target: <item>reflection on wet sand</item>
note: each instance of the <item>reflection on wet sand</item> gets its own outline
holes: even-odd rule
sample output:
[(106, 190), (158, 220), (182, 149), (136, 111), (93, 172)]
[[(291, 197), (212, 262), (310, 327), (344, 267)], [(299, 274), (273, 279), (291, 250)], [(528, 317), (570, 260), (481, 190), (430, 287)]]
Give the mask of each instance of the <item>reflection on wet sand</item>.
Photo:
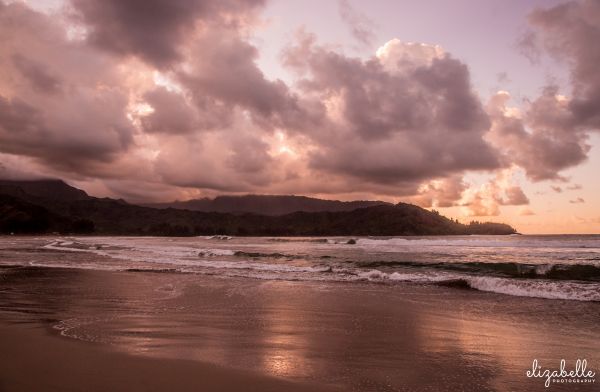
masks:
[[(421, 326), (419, 330), (422, 336), (423, 350), (431, 353), (461, 352), (465, 355), (478, 355), (491, 358), (499, 363), (494, 381), (495, 390), (512, 390), (527, 382), (535, 386), (532, 380), (524, 380), (525, 371), (529, 370), (534, 359), (542, 360), (546, 364), (558, 366), (560, 359), (594, 358), (598, 359), (598, 344), (592, 344), (595, 326), (582, 320), (576, 324), (571, 323), (556, 327), (564, 316), (553, 314), (546, 314), (543, 310), (548, 304), (546, 300), (530, 300), (531, 312), (518, 318), (506, 312), (497, 313), (487, 312), (484, 319), (480, 312), (463, 312), (459, 315), (448, 312), (432, 314), (425, 312), (421, 314)], [(570, 304), (564, 303), (564, 309), (568, 308)], [(505, 307), (514, 306), (512, 302)], [(557, 323), (552, 325), (552, 319)]]

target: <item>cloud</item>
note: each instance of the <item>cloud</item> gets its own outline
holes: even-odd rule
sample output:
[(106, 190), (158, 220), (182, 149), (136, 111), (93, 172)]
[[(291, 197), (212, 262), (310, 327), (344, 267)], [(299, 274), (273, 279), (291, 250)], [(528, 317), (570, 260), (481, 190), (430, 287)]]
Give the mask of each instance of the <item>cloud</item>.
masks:
[(509, 84), (511, 81), (507, 72), (501, 72), (496, 75), (497, 82), (502, 85)]
[(382, 45), (377, 51), (376, 55), (380, 62), (389, 72), (395, 72), (399, 69), (408, 69), (414, 71), (418, 68), (424, 65), (431, 65), (435, 59), (442, 59), (447, 55), (439, 45), (431, 45), (423, 43), (405, 42), (395, 38)]
[(587, 135), (577, 130), (572, 122), (567, 100), (558, 94), (555, 88), (546, 88), (541, 96), (527, 105), (524, 113), (506, 105), (510, 98), (510, 93), (502, 91), (493, 96), (488, 103), (487, 110), (492, 121), (492, 127), (487, 137), (502, 153), (502, 160), (507, 164), (515, 164), (524, 169), (528, 177), (533, 181), (552, 180), (566, 180), (559, 172), (578, 165), (586, 161), (590, 146), (587, 142)]
[(526, 109), (520, 113), (505, 105), (510, 97), (507, 92), (501, 92), (491, 99), (488, 108), (494, 125), (490, 137), (496, 147), (504, 151), (504, 160), (516, 164), (525, 169), (527, 176), (533, 181), (551, 180), (568, 181), (560, 172), (566, 169), (578, 166), (586, 161), (590, 148), (588, 141), (588, 131), (600, 130), (600, 115), (597, 109), (600, 105), (600, 77), (597, 71), (597, 65), (600, 61), (600, 47), (596, 44), (600, 39), (600, 2), (592, 0), (568, 2), (547, 8), (536, 8), (528, 17), (530, 28), (521, 38), (519, 45), (524, 54), (535, 62), (540, 62), (544, 55), (550, 55), (570, 68), (571, 90), (569, 96), (560, 94), (556, 86), (547, 85), (539, 97), (526, 103)]
[(499, 166), (495, 151), (483, 138), (489, 126), (488, 118), (479, 100), (472, 90), (468, 69), (464, 64), (435, 48), (429, 48), (437, 56), (425, 56), (423, 47), (394, 40), (380, 49), (377, 56), (365, 61), (340, 54), (314, 44), (314, 37), (303, 35), (295, 47), (288, 48), (284, 61), (301, 75), (298, 85), (305, 95), (319, 101), (326, 109), (326, 116), (320, 127), (306, 134), (318, 148), (308, 156), (311, 169), (349, 177), (368, 183), (418, 187), (421, 181), (446, 177), (468, 170), (491, 170)]
[(547, 53), (568, 64), (571, 69), (571, 79), (573, 87), (572, 98), (569, 103), (569, 110), (572, 116), (572, 122), (578, 126), (600, 130), (600, 113), (598, 109), (600, 105), (600, 74), (596, 71), (600, 60), (600, 48), (597, 44), (600, 40), (600, 3), (596, 0), (585, 0), (564, 3), (550, 8), (536, 10), (530, 14), (529, 21), (533, 29), (530, 47), (536, 50)]
[(471, 186), (463, 192), (463, 196), (460, 202), (468, 216), (496, 216), (501, 214), (500, 206), (524, 206), (529, 204), (530, 202), (520, 186), (515, 181), (514, 176), (516, 172), (515, 168), (509, 168), (497, 172), (495, 178), (481, 185), (479, 188)]
[(52, 178), (52, 175), (42, 168), (38, 167), (30, 162), (31, 159), (23, 156), (3, 153), (0, 152), (0, 179), (19, 180), (31, 180)]
[[(520, 110), (508, 106), (509, 93), (498, 93), (485, 105), (474, 91), (468, 66), (438, 45), (390, 39), (368, 58), (357, 58), (320, 44), (316, 36), (302, 32), (282, 53), (283, 65), (294, 73), (292, 83), (272, 78), (259, 67), (260, 51), (251, 37), (265, 3), (261, 0), (92, 1), (72, 0), (67, 17), (35, 12), (22, 2), (0, 3), (0, 159), (2, 176), (61, 176), (103, 194), (135, 200), (186, 197), (218, 193), (298, 193), (347, 198), (357, 195), (410, 201), (428, 207), (462, 206), (470, 215), (497, 215), (503, 206), (526, 206), (530, 201), (512, 176), (519, 167), (531, 181), (566, 181), (561, 171), (582, 164), (588, 155), (587, 131), (596, 121), (584, 108), (594, 99), (595, 74), (578, 70), (589, 58), (570, 47), (568, 53), (573, 69), (574, 90), (571, 97), (562, 96), (556, 88), (546, 88), (541, 96), (525, 103)], [(372, 25), (346, 1), (339, 2), (340, 12), (359, 42), (372, 43)], [(533, 20), (532, 45), (550, 52), (545, 38), (568, 27), (545, 15)], [(480, 187), (464, 180), (473, 172), (494, 176)], [(588, 33), (566, 30), (564, 39), (579, 40)], [(577, 7), (571, 13), (582, 17)]]
[(282, 179), (278, 178), (281, 168), (273, 169), (273, 160), (268, 151), (269, 145), (263, 141), (254, 137), (252, 132), (237, 133), (208, 133), (199, 138), (178, 137), (164, 139), (160, 151), (154, 162), (154, 169), (163, 182), (182, 187), (209, 189), (224, 192), (249, 192), (258, 187), (266, 187), (271, 183)]
[(114, 65), (103, 56), (81, 46), (78, 42), (69, 40), (62, 25), (45, 15), (33, 11), (20, 2), (0, 6), (0, 35), (4, 38), (0, 49), (0, 152), (26, 156), (39, 160), (50, 166), (68, 171), (84, 172), (97, 163), (105, 163), (113, 160), (132, 146), (134, 129), (127, 118), (126, 109), (129, 99), (121, 87), (122, 79)]
[(178, 81), (188, 89), (198, 107), (204, 115), (216, 108), (222, 117), (226, 117), (226, 113), (230, 113), (232, 106), (248, 110), (254, 115), (264, 119), (272, 118), (283, 114), (288, 110), (296, 110), (295, 101), (286, 84), (279, 80), (272, 81), (267, 79), (256, 63), (258, 52), (257, 48), (242, 39), (237, 33), (219, 28), (204, 32), (193, 40), (188, 65), (185, 70), (181, 70), (176, 73)]
[(569, 200), (569, 203), (574, 204), (580, 204), (585, 203), (585, 200), (583, 198), (579, 197), (575, 198), (577, 199)]
[(264, 0), (176, 0), (168, 1), (156, 0), (132, 1), (110, 0), (97, 1), (93, 0), (71, 0), (73, 11), (73, 17), (83, 25), (86, 32), (86, 41), (98, 48), (121, 55), (130, 55), (137, 56), (155, 66), (163, 69), (182, 59), (182, 47), (188, 36), (196, 29), (208, 24), (217, 24), (236, 29), (243, 25), (251, 12), (259, 8), (264, 4)]
[(532, 210), (528, 208), (523, 208), (519, 211), (519, 215), (522, 216), (533, 216), (537, 214)]
[(20, 53), (14, 53), (12, 57), (13, 63), (18, 70), (30, 83), (33, 88), (42, 92), (51, 94), (59, 92), (61, 85), (61, 81), (40, 63), (26, 57)]
[(149, 105), (150, 113), (140, 115), (139, 117), (144, 131), (150, 133), (158, 133), (185, 134), (201, 128), (200, 122), (194, 109), (190, 107), (185, 97), (179, 93), (169, 91), (165, 88), (160, 86), (146, 92), (143, 96), (144, 102)]
[(363, 14), (357, 11), (351, 4), (349, 0), (338, 0), (338, 5), (340, 17), (347, 25), (350, 29), (351, 33), (356, 40), (363, 45), (370, 46), (375, 38), (373, 31), (375, 24)]
[(550, 188), (557, 193), (562, 193), (565, 189), (568, 190), (580, 190), (584, 188), (579, 184), (573, 184), (566, 186), (563, 190), (563, 187), (554, 185), (551, 185)]
[(438, 208), (450, 207), (458, 205), (465, 191), (469, 186), (459, 174), (451, 177), (440, 180), (434, 180), (421, 185), (417, 195), (406, 200), (425, 208), (435, 207)]
[(523, 191), (519, 186), (511, 186), (504, 190), (505, 194), (504, 198), (499, 199), (499, 203), (502, 205), (524, 205), (529, 204), (529, 200)]

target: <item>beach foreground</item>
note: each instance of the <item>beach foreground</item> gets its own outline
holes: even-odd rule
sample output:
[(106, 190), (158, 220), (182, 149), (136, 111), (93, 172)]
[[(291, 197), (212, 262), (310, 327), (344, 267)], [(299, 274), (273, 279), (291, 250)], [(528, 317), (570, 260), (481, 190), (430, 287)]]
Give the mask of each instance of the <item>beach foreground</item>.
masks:
[(41, 327), (29, 325), (8, 325), (4, 322), (0, 328), (0, 346), (2, 350), (0, 366), (0, 390), (5, 391), (165, 391), (297, 391), (327, 391), (336, 389), (308, 383), (292, 382), (251, 372), (221, 367), (196, 361), (152, 358), (129, 355), (113, 351), (104, 347), (58, 338), (49, 334)]
[[(591, 369), (597, 371), (600, 360), (600, 315), (598, 303), (524, 298), (454, 288), (405, 284), (355, 283), (280, 281), (174, 273), (104, 271), (30, 267), (5, 267), (1, 269), (0, 391), (66, 390), (195, 390), (214, 391), (263, 390), (447, 391), (545, 391), (543, 379), (525, 377), (534, 359), (549, 367), (557, 367), (562, 357), (572, 364), (577, 358), (586, 358)], [(552, 385), (552, 390), (596, 390), (598, 384), (593, 385)]]

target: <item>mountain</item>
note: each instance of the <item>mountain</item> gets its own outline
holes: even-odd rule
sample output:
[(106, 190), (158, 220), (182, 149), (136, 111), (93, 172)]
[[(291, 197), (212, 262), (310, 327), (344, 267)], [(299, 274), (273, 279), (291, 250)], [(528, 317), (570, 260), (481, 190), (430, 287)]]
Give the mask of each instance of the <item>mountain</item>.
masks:
[(0, 194), (0, 233), (15, 233), (30, 234), (57, 231), (68, 231), (71, 222), (60, 215), (55, 214), (40, 206), (29, 203), (27, 201), (5, 194)]
[(47, 180), (32, 180), (26, 181), (0, 180), (0, 193), (12, 195), (18, 197), (36, 197), (54, 200), (68, 201), (83, 200), (88, 200), (92, 198), (84, 191), (71, 186), (61, 180), (49, 179)]
[(208, 212), (235, 213), (233, 214), (250, 213), (275, 216), (287, 214), (300, 211), (305, 212), (322, 212), (327, 211), (331, 212), (346, 211), (351, 211), (356, 209), (380, 205), (392, 205), (392, 204), (380, 201), (352, 201), (348, 202), (333, 200), (326, 200), (302, 196), (288, 195), (244, 195), (242, 196), (219, 196), (213, 199), (206, 198), (166, 203), (144, 204), (144, 206), (155, 208), (169, 208)]
[(180, 236), (202, 235), (273, 236), (342, 236), (377, 235), (382, 236), (405, 235), (501, 234), (512, 234), (516, 232), (511, 226), (501, 224), (473, 222), (467, 226), (444, 217), (435, 211), (429, 211), (414, 205), (400, 203), (396, 205), (386, 204), (363, 207), (348, 211), (295, 212), (282, 215), (264, 215), (249, 213), (234, 214), (230, 213), (194, 211), (169, 208), (161, 209), (132, 205), (120, 200), (91, 197), (84, 192), (61, 181), (53, 181), (42, 183), (2, 181), (0, 187), (0, 233), (14, 233), (23, 234), (56, 232), (67, 233), (115, 235), (157, 235)]

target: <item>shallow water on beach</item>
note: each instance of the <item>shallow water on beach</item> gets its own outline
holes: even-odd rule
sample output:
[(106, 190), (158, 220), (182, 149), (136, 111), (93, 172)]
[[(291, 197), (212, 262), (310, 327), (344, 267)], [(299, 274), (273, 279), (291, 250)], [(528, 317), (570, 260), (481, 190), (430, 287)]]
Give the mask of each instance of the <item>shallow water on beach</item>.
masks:
[[(587, 359), (588, 367), (600, 375), (600, 310), (598, 280), (592, 272), (598, 267), (598, 237), (516, 237), (440, 237), (430, 238), (358, 239), (354, 245), (347, 243), (350, 238), (285, 238), (134, 238), (130, 237), (32, 238), (0, 238), (0, 320), (12, 323), (35, 323), (47, 326), (56, 336), (89, 342), (134, 355), (203, 361), (290, 379), (340, 386), (344, 390), (367, 391), (545, 391), (544, 380), (525, 376), (535, 358), (546, 368), (558, 368), (563, 357), (571, 369), (577, 359)], [(598, 390), (598, 379), (595, 384), (554, 384), (549, 388), (556, 391)], [(500, 290), (468, 289), (478, 281), (504, 282)]]

